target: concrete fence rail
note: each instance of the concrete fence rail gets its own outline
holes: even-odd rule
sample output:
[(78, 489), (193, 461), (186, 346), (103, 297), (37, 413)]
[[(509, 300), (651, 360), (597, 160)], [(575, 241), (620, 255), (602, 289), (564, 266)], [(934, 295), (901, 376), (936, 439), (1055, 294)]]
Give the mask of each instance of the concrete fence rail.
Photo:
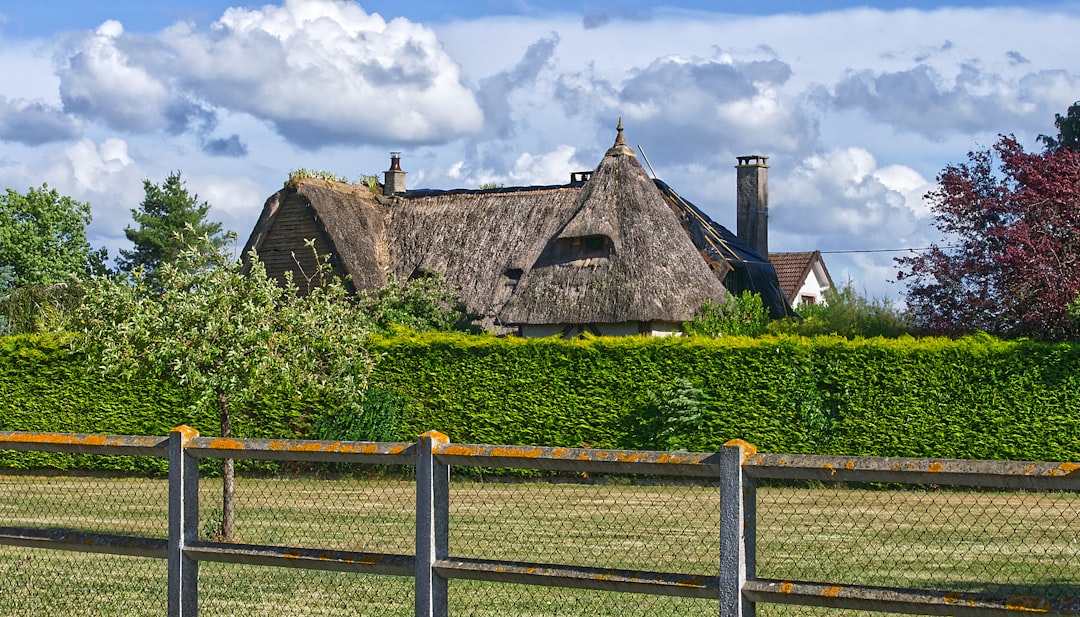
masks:
[[(800, 494), (822, 487), (868, 485), (885, 495), (891, 484), (960, 487), (977, 492), (979, 503), (991, 503), (998, 491), (1065, 493), (1069, 515), (1080, 511), (1080, 465), (1064, 463), (813, 456), (756, 453), (752, 445), (734, 440), (716, 453), (622, 451), (596, 449), (454, 444), (438, 432), (428, 432), (413, 443), (338, 442), (200, 437), (194, 430), (179, 426), (167, 438), (151, 437), (0, 432), (0, 450), (159, 457), (168, 459), (168, 538), (8, 525), (0, 506), (0, 545), (165, 559), (168, 564), (168, 616), (193, 617), (199, 608), (199, 565), (211, 562), (412, 577), (415, 616), (446, 616), (453, 609), (447, 581), (466, 580), (715, 600), (715, 615), (752, 616), (760, 604), (837, 608), (915, 614), (983, 615), (1016, 614), (1080, 615), (1080, 562), (1064, 570), (1066, 579), (1054, 581), (1058, 596), (966, 591), (971, 588), (913, 588), (859, 584), (850, 580), (804, 580), (759, 577), (759, 546), (768, 540), (759, 524), (768, 511), (787, 508), (795, 512)], [(500, 468), (646, 477), (652, 482), (703, 482), (720, 492), (715, 568), (704, 572), (640, 570), (502, 559), (500, 555), (465, 556), (451, 552), (451, 467)], [(199, 460), (225, 458), (362, 465), (402, 465), (415, 469), (415, 550), (410, 554), (227, 542), (199, 539)], [(788, 502), (761, 503), (757, 492), (773, 485)], [(1075, 545), (1080, 520), (1066, 518), (1072, 527), (1054, 531)]]

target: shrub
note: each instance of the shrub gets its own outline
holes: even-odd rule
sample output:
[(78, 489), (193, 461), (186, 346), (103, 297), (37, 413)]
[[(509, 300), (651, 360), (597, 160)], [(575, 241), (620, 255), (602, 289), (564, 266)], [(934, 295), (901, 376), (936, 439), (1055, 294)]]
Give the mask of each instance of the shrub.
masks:
[(683, 330), (687, 335), (716, 337), (725, 336), (759, 336), (765, 332), (769, 321), (769, 314), (762, 301), (760, 295), (745, 290), (739, 296), (729, 295), (717, 302), (708, 299), (701, 308), (700, 315), (694, 320), (683, 324)]
[(883, 337), (892, 338), (916, 334), (911, 315), (897, 307), (889, 300), (869, 300), (855, 291), (853, 283), (849, 280), (845, 286), (826, 290), (824, 294), (824, 302), (799, 308), (800, 318), (788, 318), (768, 323), (767, 331), (772, 334), (788, 334), (806, 336), (836, 335), (851, 339), (858, 337)]

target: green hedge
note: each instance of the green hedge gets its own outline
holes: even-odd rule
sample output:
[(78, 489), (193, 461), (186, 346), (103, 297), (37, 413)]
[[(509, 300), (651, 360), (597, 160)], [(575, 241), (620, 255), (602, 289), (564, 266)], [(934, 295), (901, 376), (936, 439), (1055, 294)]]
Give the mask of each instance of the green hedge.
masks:
[[(90, 366), (85, 357), (71, 350), (71, 334), (35, 334), (0, 337), (0, 430), (135, 435), (167, 435), (172, 428), (186, 424), (208, 435), (220, 434), (220, 423), (214, 407), (195, 408), (182, 390), (156, 380), (107, 378)], [(234, 430), (238, 435), (257, 437), (300, 437), (308, 434), (313, 413), (309, 402), (298, 400), (284, 392), (256, 407), (239, 410)], [(34, 452), (29, 453), (0, 450), (0, 465), (18, 468), (43, 466), (65, 468), (159, 469), (160, 465), (151, 460), (127, 457), (76, 456)]]
[(435, 334), (378, 339), (372, 348), (383, 355), (372, 379), (380, 387), (404, 393), (413, 402), (402, 429), (407, 437), (434, 428), (461, 442), (669, 449), (712, 451), (731, 438), (747, 439), (763, 451), (800, 453), (1005, 459), (1080, 460), (1080, 345), (1001, 341), (984, 335), (954, 341), (937, 338), (860, 339), (783, 337), (705, 339), (609, 338), (570, 341)]
[[(402, 334), (372, 340), (371, 349), (380, 359), (371, 379), (373, 398), (366, 413), (395, 421), (397, 439), (408, 440), (435, 428), (458, 442), (694, 450), (711, 451), (735, 436), (755, 443), (762, 451), (861, 455), (1060, 460), (1080, 460), (1080, 345), (997, 340), (983, 335), (961, 339), (870, 339), (850, 341), (833, 337), (693, 338), (602, 338), (567, 341), (437, 333), (424, 335)], [(161, 383), (105, 380), (71, 352), (66, 337), (37, 335), (0, 338), (0, 430), (164, 435), (175, 425), (188, 424), (209, 435), (217, 433), (217, 418), (212, 408), (193, 412), (181, 392)], [(242, 436), (346, 438), (371, 429), (372, 424), (316, 401), (298, 399), (284, 392), (242, 412), (236, 430)], [(46, 458), (52, 466), (85, 465), (75, 456), (58, 463)], [(12, 466), (11, 453), (0, 452), (0, 463)], [(380, 439), (392, 438), (382, 423)], [(32, 466), (25, 454), (18, 466)]]

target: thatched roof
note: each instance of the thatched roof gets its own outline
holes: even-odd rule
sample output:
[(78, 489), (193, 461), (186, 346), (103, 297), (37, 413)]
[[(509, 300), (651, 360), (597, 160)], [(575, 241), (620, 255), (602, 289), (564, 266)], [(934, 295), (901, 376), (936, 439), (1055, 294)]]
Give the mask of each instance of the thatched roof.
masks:
[(313, 275), (316, 266), (314, 253), (303, 245), (304, 240), (314, 239), (318, 255), (329, 254), (337, 272), (347, 276), (353, 289), (375, 289), (387, 284), (385, 273), (388, 263), (384, 217), (385, 206), (380, 205), (371, 190), (366, 187), (318, 179), (300, 179), (289, 183), (285, 188), (268, 199), (243, 251), (245, 257), (254, 249), (270, 274), (280, 277), (283, 271), (293, 271), (296, 282), (301, 284), (304, 274)]
[[(501, 314), (505, 322), (527, 324), (564, 323), (604, 323), (661, 321), (678, 322), (692, 319), (705, 300), (723, 298), (726, 293), (720, 280), (715, 276), (690, 242), (656, 185), (647, 177), (632, 150), (619, 144), (609, 150), (589, 180), (577, 192), (570, 209), (563, 213), (563, 223), (557, 232), (547, 238), (539, 258), (522, 276), (520, 284)], [(574, 251), (583, 244), (585, 251)]]
[(403, 281), (427, 273), (440, 273), (461, 291), (461, 299), (470, 312), (484, 316), (483, 326), (537, 324), (586, 324), (690, 320), (705, 301), (725, 296), (724, 278), (732, 268), (730, 256), (708, 253), (706, 224), (691, 216), (668, 186), (649, 178), (622, 138), (621, 125), (618, 139), (586, 182), (554, 186), (445, 191), (415, 190), (384, 197), (364, 187), (311, 179), (294, 181), (269, 199), (248, 243), (270, 267), (268, 256), (295, 252), (307, 236), (322, 236), (340, 271), (351, 276), (356, 289), (374, 289), (386, 283), (388, 273)]

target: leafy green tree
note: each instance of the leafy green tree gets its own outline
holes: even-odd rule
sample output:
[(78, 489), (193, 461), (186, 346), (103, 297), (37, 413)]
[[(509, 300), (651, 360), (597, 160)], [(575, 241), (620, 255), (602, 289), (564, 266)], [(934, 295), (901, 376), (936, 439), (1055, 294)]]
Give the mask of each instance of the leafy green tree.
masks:
[(130, 210), (137, 227), (127, 226), (124, 234), (135, 245), (133, 250), (121, 249), (118, 264), (120, 271), (131, 272), (141, 267), (147, 279), (154, 281), (162, 264), (176, 261), (181, 253), (188, 247), (184, 238), (190, 235), (189, 228), (199, 237), (207, 238), (208, 248), (217, 251), (228, 245), (230, 233), (222, 233), (222, 223), (207, 221), (210, 205), (205, 201), (200, 203), (197, 194), (189, 194), (179, 171), (174, 171), (159, 185), (144, 179), (144, 198), (139, 208)]
[[(233, 410), (249, 406), (285, 387), (352, 409), (360, 408), (373, 362), (364, 345), (369, 328), (363, 313), (355, 310), (341, 282), (330, 277), (303, 296), (291, 281), (282, 286), (269, 276), (253, 253), (245, 273), (208, 235), (192, 239), (191, 228), (177, 259), (160, 264), (157, 280), (150, 282), (138, 269), (129, 280), (99, 277), (86, 282), (84, 300), (74, 323), (88, 354), (105, 373), (129, 377), (139, 375), (171, 380), (192, 392), (197, 410), (216, 405), (222, 438), (233, 436)], [(223, 466), (222, 537), (234, 536), (234, 464), (228, 459)]]
[(739, 296), (729, 295), (723, 300), (718, 302), (707, 300), (702, 307), (699, 316), (694, 320), (683, 324), (683, 332), (690, 335), (717, 337), (726, 336), (758, 336), (764, 333), (769, 322), (769, 312), (764, 306), (760, 295), (745, 290)]
[(377, 290), (360, 293), (357, 298), (357, 309), (365, 314), (373, 328), (382, 333), (391, 332), (394, 326), (402, 326), (417, 332), (432, 331), (447, 331), (462, 329), (467, 320), (466, 312), (458, 297), (457, 290), (447, 283), (441, 275), (436, 273), (414, 278), (402, 284), (392, 276), (387, 285)]
[(105, 273), (106, 249), (93, 250), (87, 240), (85, 229), (91, 220), (90, 205), (60, 194), (43, 183), (40, 189), (30, 188), (25, 195), (9, 188), (0, 197), (0, 268), (8, 268), (10, 285), (17, 287), (32, 285), (50, 285), (62, 282), (73, 275), (84, 275), (88, 273)]
[(1062, 148), (1074, 151), (1080, 151), (1080, 100), (1072, 104), (1068, 109), (1065, 116), (1055, 114), (1055, 126), (1058, 130), (1057, 138), (1044, 135), (1039, 135), (1039, 140), (1043, 142), (1047, 151), (1051, 152)]

